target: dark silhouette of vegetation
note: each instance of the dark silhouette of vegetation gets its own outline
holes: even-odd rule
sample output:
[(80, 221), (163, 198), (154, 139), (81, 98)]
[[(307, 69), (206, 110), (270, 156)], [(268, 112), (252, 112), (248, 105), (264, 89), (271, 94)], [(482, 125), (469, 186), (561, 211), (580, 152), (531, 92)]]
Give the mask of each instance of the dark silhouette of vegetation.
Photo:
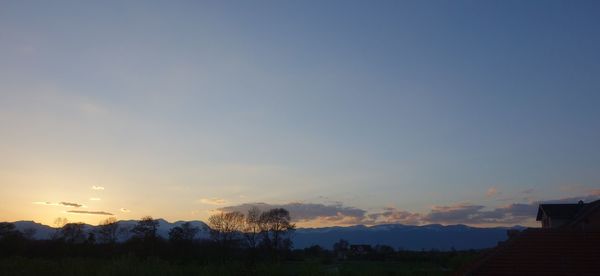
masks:
[[(252, 209), (245, 215), (238, 212), (214, 214), (209, 220), (210, 240), (197, 237), (202, 229), (185, 222), (169, 230), (169, 239), (163, 239), (158, 236), (159, 221), (146, 216), (130, 229), (122, 226), (114, 218), (104, 219), (94, 231), (89, 231), (80, 223), (69, 223), (61, 218), (57, 225), (62, 224), (50, 240), (35, 240), (17, 230), (13, 223), (0, 223), (0, 272), (9, 275), (67, 274), (72, 275), (170, 275), (174, 274), (185, 275), (195, 274), (202, 275), (318, 275), (409, 274), (441, 274), (453, 270), (476, 256), (477, 251), (410, 251), (398, 250), (386, 245), (377, 245), (366, 251), (361, 252), (353, 251), (356, 246), (345, 240), (339, 240), (329, 249), (316, 245), (303, 249), (293, 249), (290, 237), (295, 228), (288, 211), (283, 209), (274, 209), (261, 212), (257, 209)], [(126, 231), (132, 234), (126, 242), (122, 236)]]
[(117, 242), (119, 231), (119, 225), (115, 217), (110, 217), (100, 222), (97, 231), (98, 239), (101, 243), (105, 243), (112, 244)]
[(244, 215), (239, 212), (231, 212), (227, 213), (221, 212), (221, 213), (213, 215), (209, 217), (208, 222), (210, 229), (211, 238), (220, 245), (224, 247), (230, 247), (234, 245), (239, 242), (239, 234), (243, 231), (244, 219)]
[(84, 224), (82, 223), (66, 223), (61, 229), (59, 238), (62, 239), (67, 243), (83, 243), (86, 239), (86, 235), (84, 229)]
[(295, 225), (291, 223), (291, 218), (287, 210), (280, 208), (275, 208), (261, 214), (259, 220), (259, 224), (263, 238), (261, 241), (261, 245), (266, 248), (275, 250), (276, 251), (283, 251), (291, 249), (292, 245), (290, 237), (291, 233), (295, 230)]
[(169, 241), (173, 242), (174, 243), (192, 243), (200, 230), (199, 228), (195, 227), (193, 227), (189, 222), (185, 222), (187, 223), (184, 223), (180, 226), (173, 227), (169, 232)]
[(149, 241), (154, 241), (158, 238), (157, 233), (157, 229), (159, 225), (159, 220), (154, 220), (151, 216), (146, 216), (141, 219), (137, 224), (137, 225), (130, 230), (133, 236), (132, 239), (134, 239), (148, 242)]

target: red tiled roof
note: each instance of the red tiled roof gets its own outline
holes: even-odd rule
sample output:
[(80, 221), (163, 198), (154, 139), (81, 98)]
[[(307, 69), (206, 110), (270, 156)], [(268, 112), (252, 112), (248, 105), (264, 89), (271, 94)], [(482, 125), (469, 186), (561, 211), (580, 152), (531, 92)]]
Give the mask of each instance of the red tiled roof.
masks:
[(600, 275), (600, 232), (569, 231), (550, 229), (527, 229), (515, 237), (500, 245), (467, 268), (460, 274), (469, 275)]

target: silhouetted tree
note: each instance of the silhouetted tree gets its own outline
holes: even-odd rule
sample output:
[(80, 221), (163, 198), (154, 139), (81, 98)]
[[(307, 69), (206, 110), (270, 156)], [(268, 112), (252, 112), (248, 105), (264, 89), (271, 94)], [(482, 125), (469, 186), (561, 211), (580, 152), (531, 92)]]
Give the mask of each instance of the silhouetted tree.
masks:
[(18, 231), (13, 223), (0, 222), (0, 257), (7, 256), (14, 254), (20, 250), (23, 243), (24, 242), (23, 235)]
[(17, 236), (21, 236), (21, 233), (18, 231), (13, 223), (4, 222), (0, 222), (0, 240), (13, 238)]
[(52, 236), (52, 239), (60, 239), (61, 237), (61, 229), (68, 223), (68, 219), (59, 217), (55, 219), (53, 225), (55, 229), (55, 231)]
[(88, 244), (95, 244), (96, 242), (96, 236), (94, 232), (89, 232), (87, 238), (85, 242)]
[(210, 216), (208, 220), (212, 239), (221, 244), (228, 246), (237, 240), (237, 236), (243, 231), (244, 221), (244, 215), (239, 212), (221, 212), (221, 213)]
[(170, 241), (175, 243), (188, 242), (192, 242), (200, 230), (198, 227), (195, 227), (190, 224), (192, 223), (187, 222), (185, 223), (184, 223), (180, 226), (173, 227), (169, 232), (169, 239)]
[(263, 235), (262, 245), (267, 248), (277, 250), (286, 250), (290, 249), (292, 245), (291, 240), (289, 237), (295, 229), (295, 225), (291, 223), (291, 218), (288, 211), (282, 208), (275, 208), (261, 214), (259, 221), (260, 228)]
[(102, 221), (101, 221), (97, 229), (98, 238), (100, 242), (105, 243), (114, 243), (117, 241), (119, 232), (119, 225), (115, 217), (110, 217), (106, 219)]
[(248, 212), (245, 219), (245, 223), (243, 231), (247, 246), (252, 249), (256, 248), (259, 239), (259, 235), (261, 231), (260, 224), (260, 214), (261, 216), (260, 210), (256, 207), (252, 207)]
[(334, 253), (336, 256), (336, 257), (344, 259), (347, 257), (349, 249), (349, 243), (347, 240), (341, 239), (338, 242), (334, 243), (333, 248)]
[(132, 234), (134, 239), (137, 239), (146, 241), (157, 240), (157, 229), (159, 225), (159, 221), (154, 219), (150, 216), (146, 216), (141, 219), (130, 231)]
[(70, 243), (81, 243), (85, 241), (86, 237), (84, 229), (84, 224), (82, 223), (67, 223), (61, 228), (60, 233), (60, 238), (64, 239), (65, 242)]
[(23, 237), (28, 240), (33, 240), (37, 231), (35, 228), (27, 228), (23, 230)]
[(393, 247), (386, 245), (376, 245), (374, 249), (375, 253), (375, 258), (380, 260), (384, 260), (389, 259), (394, 257), (395, 251)]

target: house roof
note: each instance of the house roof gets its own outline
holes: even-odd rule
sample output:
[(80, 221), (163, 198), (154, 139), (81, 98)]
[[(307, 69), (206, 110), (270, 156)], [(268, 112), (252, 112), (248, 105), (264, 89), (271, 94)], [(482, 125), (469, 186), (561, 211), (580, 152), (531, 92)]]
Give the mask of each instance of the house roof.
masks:
[(576, 225), (579, 223), (583, 220), (587, 218), (587, 217), (600, 207), (600, 200), (596, 200), (587, 204), (582, 208), (579, 211), (575, 216), (573, 220), (567, 225), (572, 226)]
[(539, 221), (543, 219), (543, 214), (549, 217), (559, 219), (572, 219), (576, 217), (580, 210), (588, 204), (582, 203), (578, 203), (574, 204), (540, 204), (538, 210), (536, 220)]
[(460, 274), (471, 275), (597, 275), (600, 261), (600, 232), (579, 232), (549, 229), (530, 229), (524, 231), (517, 236), (500, 245), (462, 271)]

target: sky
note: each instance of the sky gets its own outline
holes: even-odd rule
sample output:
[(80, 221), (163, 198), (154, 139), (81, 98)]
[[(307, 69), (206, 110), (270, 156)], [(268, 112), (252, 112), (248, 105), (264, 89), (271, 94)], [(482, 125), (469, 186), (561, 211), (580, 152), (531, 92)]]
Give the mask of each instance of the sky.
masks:
[(0, 3), (0, 221), (33, 220), (50, 225), (58, 217), (94, 224), (112, 215), (120, 219), (136, 219), (148, 215), (169, 220), (202, 220), (219, 211), (245, 210), (250, 206), (288, 208), (299, 227), (394, 223), (414, 224), (537, 225), (534, 218), (539, 202), (587, 202), (600, 197), (600, 1), (77, 1), (6, 1)]

